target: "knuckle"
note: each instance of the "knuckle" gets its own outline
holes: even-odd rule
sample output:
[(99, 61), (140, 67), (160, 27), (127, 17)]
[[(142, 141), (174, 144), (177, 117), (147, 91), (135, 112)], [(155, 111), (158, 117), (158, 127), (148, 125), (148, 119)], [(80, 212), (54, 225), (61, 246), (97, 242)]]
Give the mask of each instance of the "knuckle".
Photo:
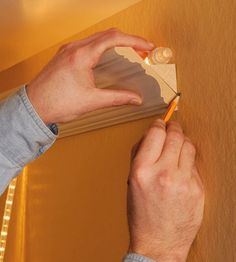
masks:
[(164, 126), (166, 126), (166, 124), (164, 120), (160, 118), (156, 118), (153, 122), (154, 123), (158, 123)]
[(72, 51), (74, 52), (70, 52), (68, 56), (68, 60), (70, 65), (74, 65), (76, 63), (78, 55), (77, 51)]
[(178, 124), (180, 123), (174, 120), (172, 120), (166, 125), (176, 127), (180, 129), (182, 129), (180, 124)]
[(135, 182), (140, 185), (142, 185), (144, 181), (146, 176), (145, 175), (147, 171), (146, 167), (142, 164), (136, 162), (136, 160), (134, 160), (133, 163), (131, 180)]
[(194, 145), (189, 141), (186, 141), (184, 142), (187, 152), (192, 155), (196, 154), (196, 149)]
[(132, 168), (132, 172), (135, 176), (137, 174), (139, 176), (143, 174), (144, 173), (145, 173), (146, 168), (143, 163), (139, 163), (141, 162), (136, 159), (134, 159)]
[(154, 121), (150, 126), (145, 133), (145, 135), (147, 135), (151, 133), (151, 134), (155, 133), (154, 134), (158, 132), (158, 134), (166, 134), (166, 130), (164, 125), (157, 121)]
[(74, 55), (76, 57), (80, 57), (82, 55), (84, 48), (82, 47), (78, 48), (77, 48), (73, 50), (72, 55)]
[(68, 43), (67, 42), (64, 46), (63, 44), (64, 48), (65, 49), (71, 48), (70, 47), (74, 44), (72, 42)]
[(201, 187), (197, 186), (196, 186), (192, 192), (191, 191), (192, 198), (196, 200), (200, 200), (204, 198), (204, 192)]
[(158, 178), (158, 184), (163, 194), (168, 194), (180, 196), (186, 198), (190, 197), (192, 193), (190, 184), (188, 180), (180, 179), (176, 179), (175, 175), (172, 175), (177, 171), (173, 169), (168, 169), (160, 172), (159, 171)]
[(72, 46), (72, 43), (65, 43), (67, 44), (63, 44), (61, 47), (60, 45), (59, 52), (61, 51), (64, 51), (68, 49)]
[(155, 128), (159, 128), (165, 130), (166, 129), (164, 123), (160, 122), (162, 121), (156, 120), (151, 124), (150, 128), (154, 127)]
[(184, 138), (183, 134), (175, 130), (172, 130), (168, 132), (168, 136), (169, 140), (174, 142), (177, 141), (183, 141), (184, 139)]
[(154, 135), (158, 133), (158, 135), (165, 135), (165, 131), (162, 127), (153, 125), (148, 129), (147, 135)]
[(188, 196), (191, 195), (191, 189), (189, 183), (185, 182), (183, 182), (179, 184), (178, 188), (178, 192), (179, 194)]
[(158, 181), (160, 186), (165, 189), (168, 189), (172, 187), (173, 183), (172, 177), (169, 171), (168, 170), (164, 170), (160, 172), (159, 171), (158, 177)]
[(86, 53), (85, 47), (81, 47), (79, 48), (74, 48), (68, 52), (68, 56), (69, 64), (73, 65), (77, 64), (77, 61), (84, 61), (86, 60), (82, 58), (85, 57), (85, 53)]
[(204, 198), (204, 190), (203, 185), (197, 184), (197, 182), (194, 188), (193, 193), (193, 194), (195, 198), (199, 199)]
[(111, 27), (113, 28), (108, 29), (108, 32), (119, 32), (121, 31), (117, 28), (115, 27)]
[(174, 131), (181, 133), (183, 133), (183, 131), (181, 125), (176, 121), (171, 120), (171, 121), (166, 124), (167, 125), (167, 129), (169, 132)]
[(109, 35), (110, 37), (117, 41), (121, 38), (120, 37), (121, 34), (119, 30), (112, 30)]

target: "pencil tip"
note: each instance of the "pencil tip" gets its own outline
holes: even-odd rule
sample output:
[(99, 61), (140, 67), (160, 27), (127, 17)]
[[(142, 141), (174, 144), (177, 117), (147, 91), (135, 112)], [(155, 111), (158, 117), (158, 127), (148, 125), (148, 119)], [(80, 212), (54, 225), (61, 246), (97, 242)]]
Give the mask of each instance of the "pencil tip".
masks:
[(177, 103), (175, 104), (178, 104), (180, 99), (181, 93), (177, 93), (175, 99), (173, 100)]

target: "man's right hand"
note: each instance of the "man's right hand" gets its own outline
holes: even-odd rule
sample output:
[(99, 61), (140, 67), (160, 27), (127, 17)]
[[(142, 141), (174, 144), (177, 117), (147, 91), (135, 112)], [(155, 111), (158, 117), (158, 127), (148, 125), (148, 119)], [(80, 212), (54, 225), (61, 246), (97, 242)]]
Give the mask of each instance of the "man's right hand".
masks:
[(171, 122), (166, 126), (162, 120), (156, 120), (146, 133), (140, 144), (133, 151), (133, 158), (129, 180), (128, 195), (128, 215), (130, 234), (130, 252), (140, 254), (161, 262), (185, 261), (187, 257), (190, 247), (198, 231), (202, 221), (204, 205), (204, 195), (203, 186), (195, 164), (195, 148), (188, 138), (184, 136), (181, 126), (175, 122)]

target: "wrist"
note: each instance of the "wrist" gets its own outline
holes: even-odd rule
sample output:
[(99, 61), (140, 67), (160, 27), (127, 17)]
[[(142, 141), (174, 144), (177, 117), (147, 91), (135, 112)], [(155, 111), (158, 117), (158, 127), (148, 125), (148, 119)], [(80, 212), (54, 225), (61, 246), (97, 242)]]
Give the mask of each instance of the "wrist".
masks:
[(43, 102), (38, 95), (39, 94), (35, 94), (34, 89), (33, 87), (32, 89), (30, 85), (27, 85), (25, 86), (26, 94), (30, 102), (37, 113), (38, 115), (45, 124), (45, 125), (49, 125), (54, 122), (50, 120), (52, 119), (49, 119), (49, 114), (48, 110), (45, 110), (45, 107)]

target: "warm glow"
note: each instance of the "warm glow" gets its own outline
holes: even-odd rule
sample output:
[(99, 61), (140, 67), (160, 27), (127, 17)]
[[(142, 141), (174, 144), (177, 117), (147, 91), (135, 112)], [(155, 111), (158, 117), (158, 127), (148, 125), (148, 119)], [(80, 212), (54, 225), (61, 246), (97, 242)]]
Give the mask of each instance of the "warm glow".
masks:
[(11, 217), (11, 213), (13, 204), (13, 202), (15, 191), (16, 186), (17, 178), (16, 178), (12, 180), (8, 188), (6, 201), (5, 204), (3, 219), (1, 232), (0, 235), (0, 262), (3, 262), (4, 258), (6, 243), (6, 238), (7, 240), (9, 222)]

